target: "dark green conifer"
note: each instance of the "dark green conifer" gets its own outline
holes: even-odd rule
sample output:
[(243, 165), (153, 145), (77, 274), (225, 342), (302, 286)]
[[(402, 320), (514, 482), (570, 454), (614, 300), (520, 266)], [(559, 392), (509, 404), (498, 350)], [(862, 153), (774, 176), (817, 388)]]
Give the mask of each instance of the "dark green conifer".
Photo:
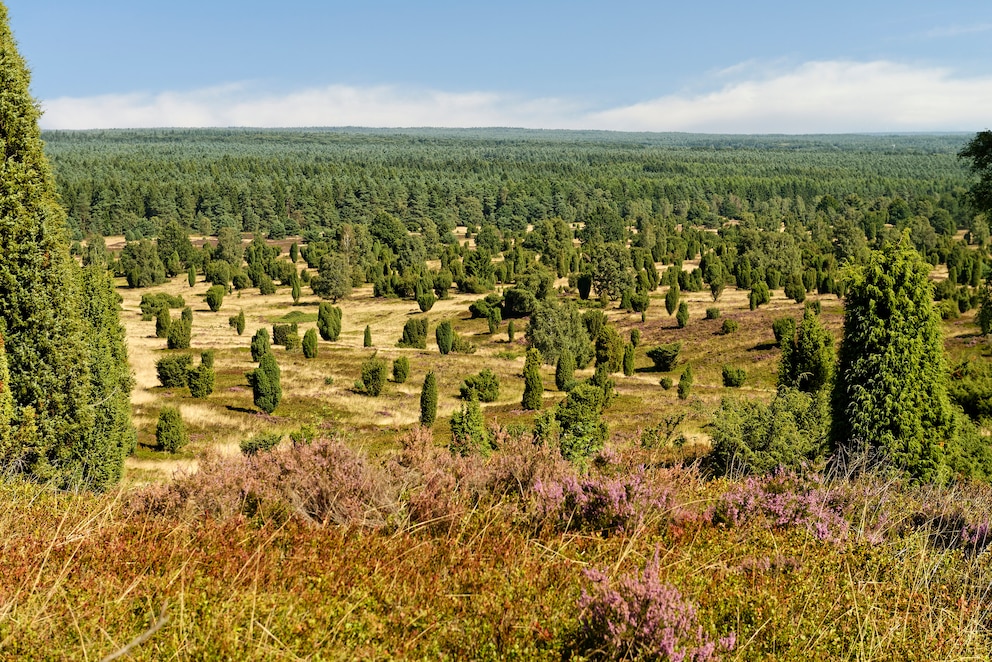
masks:
[(367, 325), (364, 330), (363, 345), (365, 347), (372, 347), (373, 345), (370, 327), (371, 326)]
[(524, 372), (525, 387), (522, 399), (522, 408), (526, 410), (540, 410), (542, 406), (543, 394), (543, 385), (540, 370), (542, 359), (541, 354), (535, 347), (528, 350), (525, 361)]
[(420, 398), (420, 424), (428, 427), (432, 426), (436, 418), (438, 397), (436, 377), (433, 371), (429, 371), (425, 377)]
[(302, 349), (305, 358), (310, 359), (316, 358), (318, 353), (318, 346), (317, 333), (315, 329), (311, 328), (305, 332), (302, 342)]
[(269, 332), (266, 328), (262, 327), (254, 335), (251, 342), (251, 350), (252, 360), (258, 362), (265, 353), (269, 352), (271, 348)]
[(166, 452), (174, 453), (186, 446), (189, 442), (189, 436), (181, 417), (180, 411), (174, 407), (165, 407), (160, 411), (156, 427), (156, 442), (157, 448)]
[(555, 380), (556, 386), (559, 391), (568, 391), (574, 386), (575, 382), (573, 375), (576, 367), (574, 357), (569, 349), (564, 349), (559, 355), (556, 365)]
[(342, 312), (340, 308), (333, 305), (327, 302), (320, 302), (318, 309), (318, 313), (317, 328), (320, 335), (323, 340), (333, 342), (337, 340), (341, 331)]
[(282, 395), (281, 384), (281, 372), (274, 356), (269, 350), (260, 356), (258, 368), (246, 374), (253, 391), (253, 400), (255, 405), (265, 413), (270, 414), (275, 410), (281, 400)]
[(439, 323), (436, 329), (436, 342), (440, 353), (443, 355), (450, 353), (453, 345), (454, 333), (450, 321), (445, 320)]

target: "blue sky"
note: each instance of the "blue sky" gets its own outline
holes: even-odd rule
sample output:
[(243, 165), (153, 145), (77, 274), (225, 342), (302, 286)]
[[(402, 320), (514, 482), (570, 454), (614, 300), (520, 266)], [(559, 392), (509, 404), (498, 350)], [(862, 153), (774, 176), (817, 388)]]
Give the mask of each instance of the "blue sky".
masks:
[(987, 128), (992, 110), (992, 3), (960, 0), (831, 2), (723, 1), (504, 2), (406, 2), (371, 0), (362, 2), (178, 0), (168, 2), (52, 0), (7, 0), (11, 26), (33, 73), (33, 91), (45, 109), (44, 128), (190, 126), (504, 126), (627, 130), (788, 133), (868, 131), (973, 131)]

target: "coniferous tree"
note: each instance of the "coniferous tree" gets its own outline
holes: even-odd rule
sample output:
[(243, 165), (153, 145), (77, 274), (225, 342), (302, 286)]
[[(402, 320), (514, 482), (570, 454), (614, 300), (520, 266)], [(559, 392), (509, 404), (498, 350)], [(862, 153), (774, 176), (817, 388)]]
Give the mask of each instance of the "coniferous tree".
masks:
[(831, 442), (833, 450), (856, 454), (869, 450), (918, 479), (926, 481), (939, 478), (942, 461), (942, 444), (948, 440), (952, 423), (952, 413), (946, 390), (946, 368), (939, 316), (934, 307), (929, 273), (930, 267), (909, 243), (907, 235), (899, 245), (872, 252), (865, 266), (855, 273), (846, 295), (844, 329), (833, 392)]
[(229, 318), (229, 325), (236, 330), (239, 336), (243, 334), (245, 328), (246, 322), (245, 316), (243, 310), (241, 310), (238, 315)]
[(318, 313), (317, 328), (320, 335), (323, 340), (333, 342), (337, 340), (341, 331), (342, 312), (340, 308), (332, 305), (326, 302), (320, 302), (318, 309)]
[(560, 353), (556, 365), (555, 380), (556, 386), (559, 391), (568, 391), (575, 385), (574, 372), (576, 367), (574, 358), (570, 351), (566, 349)]
[(270, 351), (266, 351), (260, 358), (258, 368), (246, 374), (253, 391), (253, 400), (255, 405), (265, 413), (270, 414), (275, 410), (281, 400), (282, 395), (281, 384), (281, 372), (274, 356)]
[(263, 327), (258, 330), (253, 337), (251, 343), (251, 350), (252, 360), (258, 362), (264, 354), (270, 351), (271, 347), (269, 333), (267, 329)]
[(453, 329), (450, 321), (445, 320), (439, 323), (436, 329), (436, 341), (440, 354), (445, 355), (451, 352), (453, 343), (454, 335)]
[(679, 303), (678, 311), (676, 317), (677, 324), (679, 328), (684, 328), (688, 324), (689, 316), (688, 304), (684, 301)]
[(525, 387), (522, 399), (522, 408), (526, 410), (540, 410), (542, 406), (543, 394), (543, 385), (540, 372), (540, 368), (542, 361), (541, 353), (536, 349), (532, 348), (528, 350), (525, 361), (524, 372)]
[(434, 372), (430, 370), (425, 377), (420, 398), (420, 421), (421, 425), (431, 427), (436, 419), (438, 395), (436, 378)]
[(189, 436), (181, 417), (180, 411), (174, 407), (165, 407), (160, 411), (156, 427), (156, 444), (159, 449), (170, 453), (174, 453), (186, 446), (189, 442)]
[(680, 298), (680, 291), (677, 283), (673, 283), (666, 294), (665, 301), (666, 311), (670, 316), (677, 311)]
[(371, 330), (369, 325), (367, 325), (364, 330), (363, 345), (365, 347), (372, 347), (373, 343), (372, 342)]
[(405, 383), (409, 375), (410, 368), (409, 359), (405, 357), (399, 357), (394, 360), (392, 370), (393, 374), (393, 378), (396, 383)]
[(212, 312), (216, 312), (220, 310), (223, 304), (224, 295), (226, 294), (226, 289), (224, 286), (214, 285), (209, 288), (206, 293), (206, 302), (209, 308)]
[(190, 265), (188, 269), (187, 275), (188, 283), (190, 287), (194, 287), (196, 282), (196, 270), (194, 265)]
[[(101, 344), (99, 337), (83, 308), (80, 270), (70, 258), (65, 230), (65, 214), (56, 200), (55, 182), (44, 154), (38, 123), (40, 111), (29, 94), (29, 73), (17, 50), (9, 26), (6, 6), (0, 5), (0, 141), (4, 146), (4, 161), (0, 173), (0, 318), (6, 325), (5, 343), (12, 400), (12, 426), (20, 429), (0, 460), (0, 464), (15, 466), (39, 479), (55, 479), (64, 484), (80, 479), (91, 480), (94, 487), (102, 487), (119, 477), (124, 458), (117, 446), (130, 434), (129, 421), (116, 417), (116, 404), (100, 403), (103, 387), (116, 381), (122, 366), (107, 366), (106, 373), (91, 375), (95, 360), (126, 361), (126, 354)], [(99, 291), (100, 304), (112, 299), (114, 308), (107, 314), (116, 316), (116, 294), (102, 281), (92, 283)], [(99, 437), (109, 426), (125, 426), (105, 439)], [(123, 397), (129, 397), (130, 381), (114, 385), (126, 389)], [(111, 330), (113, 345), (118, 343), (116, 329)]]
[(624, 349), (623, 362), (623, 372), (625, 376), (632, 376), (634, 373), (635, 361), (634, 363), (635, 355), (635, 348), (633, 344), (627, 344)]
[(169, 309), (167, 305), (163, 304), (158, 309), (156, 313), (156, 338), (166, 338), (168, 337), (171, 324), (171, 317)]
[(791, 338), (783, 337), (781, 344), (782, 348), (778, 378), (779, 386), (789, 386), (810, 394), (816, 394), (828, 386), (833, 372), (835, 359), (833, 340), (810, 305), (804, 311), (803, 319)]
[(315, 329), (311, 328), (305, 332), (302, 342), (302, 349), (305, 358), (310, 359), (316, 358), (318, 353), (318, 346), (317, 333)]

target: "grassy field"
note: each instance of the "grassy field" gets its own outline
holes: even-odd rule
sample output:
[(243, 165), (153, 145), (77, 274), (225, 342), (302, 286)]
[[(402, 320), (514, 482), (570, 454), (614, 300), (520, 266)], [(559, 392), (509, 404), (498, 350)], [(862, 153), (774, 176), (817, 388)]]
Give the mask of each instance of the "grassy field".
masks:
[[(307, 293), (294, 305), (287, 286), (266, 297), (254, 291), (227, 296), (220, 312), (210, 312), (203, 299), (208, 284), (179, 278), (155, 289), (183, 296), (194, 312), (191, 352), (215, 351), (216, 391), (204, 400), (158, 385), (154, 363), (170, 352), (138, 310), (142, 290), (120, 289), (136, 387), (132, 396), (140, 442), (121, 488), (106, 494), (71, 494), (12, 482), (0, 488), (0, 658), (97, 660), (124, 653), (135, 659), (480, 659), (487, 660), (680, 659), (800, 660), (821, 659), (989, 659), (992, 641), (991, 492), (985, 485), (917, 486), (876, 475), (711, 480), (691, 461), (708, 446), (708, 425), (724, 396), (771, 399), (778, 356), (770, 324), (780, 316), (801, 317), (802, 307), (776, 292), (769, 304), (750, 312), (746, 293), (729, 288), (715, 305), (707, 293), (686, 293), (691, 321), (683, 330), (664, 312), (664, 288), (654, 294), (645, 320), (614, 308), (606, 314), (625, 337), (635, 328), (642, 332), (634, 376), (614, 375), (618, 396), (606, 413), (611, 439), (584, 473), (527, 435), (535, 413), (521, 410), (524, 322), (517, 319), (515, 342), (507, 340), (506, 322), (490, 337), (484, 320), (469, 320), (468, 305), (478, 297), (454, 294), (431, 309), (427, 350), (396, 348), (405, 320), (420, 313), (413, 301), (374, 298), (368, 286), (344, 299), (342, 337), (335, 343), (321, 342), (316, 360), (277, 347), (284, 399), (271, 416), (256, 410), (244, 373), (253, 368), (248, 345), (254, 331), (278, 322), (298, 321), (301, 335), (315, 324), (318, 301)], [(448, 417), (459, 406), (458, 383), (486, 366), (500, 375), (500, 398), (483, 409), (496, 434), (497, 450), (489, 457), (450, 455)], [(696, 376), (691, 396), (684, 401), (663, 387), (644, 352), (654, 345), (678, 341)], [(375, 351), (383, 358), (409, 357), (410, 378), (373, 399), (354, 390), (361, 362)], [(240, 455), (239, 442), (260, 431), (291, 431), (313, 424), (322, 439), (308, 446), (289, 445), (251, 459)], [(193, 438), (189, 447), (174, 455), (154, 449), (156, 415), (166, 405), (178, 406)], [(968, 314), (944, 326), (951, 361), (988, 352)], [(681, 415), (685, 448), (645, 449), (640, 434), (671, 415)], [(420, 385), (430, 369), (439, 376), (439, 417), (432, 433), (418, 427)], [(435, 323), (447, 319), (478, 348), (474, 354), (440, 355), (433, 342)], [(839, 337), (844, 313), (836, 296), (821, 299), (824, 323)], [(725, 363), (747, 368), (749, 380), (741, 390), (722, 387), (721, 368)], [(554, 390), (553, 367), (543, 367), (545, 409), (565, 395)], [(227, 322), (242, 309), (248, 323), (241, 337)], [(722, 319), (738, 321), (738, 332), (722, 335)], [(364, 326), (370, 326), (375, 348), (363, 348)], [(705, 321), (705, 309), (716, 305), (722, 318)]]

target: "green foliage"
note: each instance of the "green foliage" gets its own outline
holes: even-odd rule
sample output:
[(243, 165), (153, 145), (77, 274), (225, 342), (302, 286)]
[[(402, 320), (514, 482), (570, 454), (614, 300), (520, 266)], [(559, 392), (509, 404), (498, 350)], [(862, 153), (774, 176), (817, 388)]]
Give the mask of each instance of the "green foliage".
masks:
[(502, 320), (500, 310), (499, 308), (492, 308), (487, 318), (488, 331), (490, 335), (495, 334), (498, 330)]
[(678, 310), (676, 317), (678, 328), (684, 328), (687, 326), (689, 319), (689, 311), (687, 302), (681, 301)]
[(840, 350), (833, 399), (832, 445), (834, 450), (856, 455), (871, 450), (881, 459), (923, 481), (938, 480), (941, 475), (941, 448), (950, 436), (951, 410), (946, 391), (947, 380), (939, 317), (933, 305), (929, 275), (930, 267), (909, 244), (905, 235), (901, 244), (872, 252), (866, 264), (852, 276), (845, 303), (844, 339)]
[(289, 324), (274, 324), (272, 330), (272, 345), (282, 345), (288, 350), (300, 347), (300, 340), (298, 330), (298, 323), (294, 322)]
[(155, 316), (155, 320), (156, 324), (155, 329), (157, 338), (167, 338), (168, 336), (172, 321), (168, 307), (162, 305), (158, 310)]
[(196, 283), (196, 268), (194, 265), (190, 265), (187, 271), (187, 279), (189, 287), (194, 287)]
[(360, 391), (369, 396), (376, 397), (380, 395), (384, 387), (387, 380), (388, 367), (385, 361), (373, 355), (362, 363), (361, 368), (361, 377), (358, 385)]
[(156, 362), (155, 366), (158, 379), (162, 386), (168, 388), (178, 388), (186, 386), (188, 383), (189, 373), (192, 369), (192, 355), (188, 354), (175, 354), (163, 357)]
[(514, 320), (510, 319), (508, 323), (507, 328), (507, 335), (509, 343), (513, 343), (515, 339), (515, 327)]
[(632, 344), (626, 344), (624, 348), (623, 360), (622, 364), (623, 368), (623, 372), (625, 376), (631, 376), (634, 374), (635, 364), (635, 346)]
[(670, 376), (662, 377), (659, 383), (664, 390), (670, 390), (673, 385), (673, 380)]
[(270, 351), (266, 351), (259, 359), (259, 366), (254, 370), (246, 374), (249, 383), (253, 391), (253, 399), (255, 406), (267, 414), (271, 414), (276, 409), (282, 398), (281, 379), (281, 372), (274, 356)]
[(215, 375), (213, 367), (202, 362), (196, 369), (191, 369), (188, 375), (188, 384), (191, 396), (198, 399), (205, 398), (214, 391)]
[(567, 460), (582, 464), (590, 457), (602, 449), (608, 434), (608, 427), (601, 417), (606, 405), (604, 390), (599, 386), (588, 383), (580, 383), (569, 392), (566, 398), (552, 410), (539, 417), (536, 433), (537, 438), (547, 441), (556, 436), (562, 457)]
[(172, 407), (166, 407), (161, 410), (158, 418), (156, 428), (156, 445), (158, 449), (170, 453), (175, 453), (189, 444), (189, 436), (184, 424), (179, 409)]
[(191, 340), (192, 310), (190, 307), (184, 307), (180, 320), (174, 320), (170, 322), (167, 339), (167, 345), (168, 349), (189, 349)]
[(796, 471), (814, 468), (822, 459), (827, 446), (826, 442), (828, 415), (825, 398), (792, 389), (784, 388), (779, 390), (769, 405), (750, 400), (724, 399), (711, 424), (712, 450), (706, 461), (717, 474), (768, 474), (781, 467)]
[(687, 399), (691, 391), (694, 382), (694, 378), (691, 365), (687, 365), (682, 374), (679, 381), (677, 390), (678, 398), (683, 400)]
[(125, 275), (129, 287), (134, 288), (150, 287), (166, 282), (166, 271), (165, 266), (160, 258), (154, 243), (147, 239), (142, 239), (136, 242), (128, 242), (123, 249), (120, 260), (121, 268)]
[(345, 256), (338, 254), (328, 254), (321, 258), (318, 269), (318, 275), (311, 280), (310, 285), (314, 294), (324, 299), (330, 299), (334, 302), (341, 298), (347, 297), (351, 292), (352, 287), (351, 268)]
[(640, 345), (641, 335), (641, 331), (635, 328), (630, 330), (630, 344), (635, 348)]
[(679, 308), (680, 296), (680, 291), (677, 283), (671, 286), (666, 294), (665, 301), (666, 311), (670, 317)]
[(736, 320), (730, 319), (724, 319), (724, 320), (721, 326), (721, 335), (728, 335), (737, 332), (739, 329), (739, 324)]
[(420, 424), (427, 427), (432, 427), (436, 419), (438, 396), (436, 377), (433, 371), (429, 371), (426, 376), (422, 388), (420, 399)]
[(721, 312), (718, 307), (708, 307), (705, 312), (705, 319), (710, 320), (714, 320), (720, 318)]
[(460, 397), (465, 400), (477, 399), (481, 402), (494, 402), (499, 398), (500, 383), (497, 375), (488, 368), (484, 368), (479, 374), (467, 376), (460, 386)]
[(488, 456), (493, 450), (479, 402), (474, 398), (462, 404), (460, 409), (452, 414), (450, 421), (452, 439), (449, 448), (453, 453), (463, 456), (474, 454)]
[(302, 349), (305, 358), (310, 359), (318, 358), (318, 335), (316, 329), (310, 328), (305, 333), (302, 342)]
[(229, 318), (229, 326), (235, 329), (240, 337), (245, 330), (246, 320), (243, 310), (240, 310), (238, 314)]
[(596, 366), (604, 365), (608, 374), (619, 372), (623, 367), (625, 343), (620, 335), (612, 325), (606, 325), (600, 331), (596, 339), (595, 346)]
[(252, 339), (250, 348), (253, 361), (258, 362), (264, 354), (268, 353), (271, 349), (270, 338), (268, 330), (264, 327), (257, 330)]
[(209, 308), (213, 312), (217, 312), (222, 308), (224, 296), (226, 293), (226, 288), (219, 285), (213, 285), (206, 291), (206, 302)]
[(792, 299), (798, 303), (802, 303), (806, 297), (806, 289), (801, 275), (797, 273), (792, 273), (787, 279), (784, 288), (784, 293), (786, 297)]
[(372, 347), (373, 345), (370, 327), (371, 326), (367, 325), (364, 330), (363, 339), (363, 347)]
[(444, 320), (437, 325), (436, 330), (436, 341), (439, 351), (442, 355), (446, 355), (451, 352), (454, 336), (454, 332), (450, 321)]
[(14, 403), (10, 388), (9, 371), (4, 343), (2, 328), (2, 323), (0, 323), (0, 458), (6, 458), (11, 450), (10, 446), (12, 439), (11, 425), (14, 409)]
[(341, 308), (337, 307), (325, 302), (320, 302), (318, 309), (317, 329), (323, 340), (332, 342), (337, 341), (341, 331), (342, 315)]
[(978, 422), (992, 421), (992, 365), (987, 360), (977, 359), (970, 359), (957, 364), (950, 372), (950, 378), (948, 386), (948, 394), (952, 402), (960, 407), (969, 417)]
[(184, 308), (185, 302), (182, 296), (173, 296), (163, 292), (142, 294), (140, 308), (142, 315), (142, 319), (146, 321), (151, 319), (161, 308), (172, 309)]
[(759, 306), (770, 302), (770, 294), (768, 286), (764, 281), (759, 281), (754, 283), (749, 294), (749, 307), (752, 311), (758, 308)]
[(270, 451), (277, 447), (282, 440), (282, 434), (275, 432), (262, 432), (240, 442), (239, 446), (242, 454), (249, 457), (253, 457), (261, 453)]
[(574, 358), (569, 350), (564, 350), (559, 355), (556, 365), (555, 380), (556, 386), (559, 391), (568, 391), (575, 385), (574, 372), (576, 368)]
[(569, 301), (562, 303), (552, 300), (540, 301), (531, 317), (525, 335), (530, 346), (539, 351), (543, 359), (554, 364), (562, 351), (566, 349), (570, 351), (578, 367), (583, 367), (593, 358), (592, 344), (581, 315), (573, 302)]
[(647, 357), (653, 361), (656, 371), (667, 372), (673, 370), (677, 364), (682, 345), (678, 342), (676, 343), (668, 344), (657, 346), (647, 351)]
[(786, 342), (793, 343), (796, 332), (796, 323), (794, 319), (790, 317), (783, 317), (774, 320), (772, 327), (776, 342), (779, 347), (783, 347)]
[(724, 387), (733, 388), (740, 388), (746, 381), (747, 377), (747, 373), (744, 368), (736, 367), (729, 365), (722, 365), (722, 379)]
[(410, 318), (405, 322), (401, 338), (398, 343), (398, 347), (405, 347), (425, 349), (428, 326), (428, 322), (426, 318)]
[(420, 311), (426, 313), (431, 309), (436, 301), (435, 293), (431, 290), (428, 290), (417, 296), (416, 299)]
[(807, 307), (800, 325), (792, 337), (784, 335), (781, 342), (782, 351), (778, 375), (779, 386), (790, 386), (808, 393), (814, 394), (828, 387), (832, 378), (835, 360), (833, 339), (811, 307)]
[(410, 371), (410, 366), (408, 358), (404, 356), (395, 359), (393, 363), (392, 370), (393, 378), (394, 382), (401, 384), (406, 382)]
[(522, 408), (525, 410), (540, 410), (543, 403), (543, 384), (540, 372), (540, 367), (542, 360), (541, 352), (535, 348), (531, 348), (527, 352), (523, 374), (525, 383), (522, 399)]

